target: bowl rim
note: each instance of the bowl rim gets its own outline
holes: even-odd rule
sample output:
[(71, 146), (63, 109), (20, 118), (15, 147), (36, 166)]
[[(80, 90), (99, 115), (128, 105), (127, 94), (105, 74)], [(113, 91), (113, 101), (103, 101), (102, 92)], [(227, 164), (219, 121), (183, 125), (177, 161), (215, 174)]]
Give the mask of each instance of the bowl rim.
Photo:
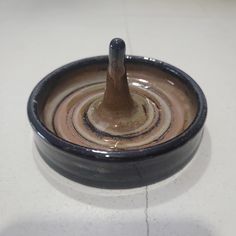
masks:
[(104, 63), (108, 63), (108, 56), (106, 55), (100, 56), (90, 57), (74, 61), (60, 67), (44, 77), (33, 89), (28, 100), (27, 107), (28, 118), (33, 129), (45, 142), (65, 152), (70, 153), (85, 159), (107, 161), (128, 161), (152, 158), (156, 156), (176, 149), (191, 140), (202, 128), (205, 122), (207, 114), (207, 102), (204, 93), (197, 83), (187, 74), (178, 68), (170, 64), (153, 58), (141, 56), (126, 55), (126, 62), (133, 64), (141, 64), (155, 67), (174, 76), (181, 81), (195, 93), (198, 105), (196, 116), (188, 128), (180, 134), (169, 140), (163, 143), (141, 149), (137, 149), (114, 151), (108, 151), (90, 148), (69, 142), (57, 136), (46, 127), (41, 121), (38, 114), (38, 102), (40, 99), (40, 94), (49, 81), (52, 81), (62, 74), (74, 69), (77, 69), (94, 64)]

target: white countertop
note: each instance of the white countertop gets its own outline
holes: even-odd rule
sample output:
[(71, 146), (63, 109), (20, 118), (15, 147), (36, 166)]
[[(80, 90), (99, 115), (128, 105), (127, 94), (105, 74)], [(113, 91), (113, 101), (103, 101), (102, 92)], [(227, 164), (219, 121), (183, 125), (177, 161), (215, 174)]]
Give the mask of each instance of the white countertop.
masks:
[[(236, 156), (235, 152), (236, 134), (236, 1), (203, 1), (155, 1), (128, 1), (99, 1), (13, 0), (0, 0), (0, 143), (1, 148), (0, 163), (0, 236), (95, 235), (114, 235), (137, 236), (141, 235), (220, 236), (236, 235)], [(200, 147), (192, 162), (183, 170), (174, 176), (160, 183), (143, 188), (123, 191), (99, 190), (80, 185), (61, 177), (45, 165), (32, 145), (32, 133), (26, 115), (26, 104), (30, 92), (39, 80), (54, 69), (70, 61), (94, 55), (107, 54), (109, 41), (116, 36), (123, 38), (127, 45), (127, 54), (143, 55), (156, 58), (170, 63), (182, 69), (196, 80), (202, 88), (208, 100), (209, 110), (204, 138)]]

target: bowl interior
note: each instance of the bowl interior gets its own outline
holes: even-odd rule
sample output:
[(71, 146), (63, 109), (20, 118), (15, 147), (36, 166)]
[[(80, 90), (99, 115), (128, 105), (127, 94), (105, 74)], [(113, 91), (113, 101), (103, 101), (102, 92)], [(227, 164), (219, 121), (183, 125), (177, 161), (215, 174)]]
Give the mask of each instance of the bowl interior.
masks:
[[(130, 87), (131, 93), (140, 90), (144, 91), (146, 93), (152, 93), (156, 94), (165, 101), (171, 112), (171, 124), (174, 124), (168, 128), (164, 134), (148, 143), (140, 146), (141, 148), (150, 147), (169, 141), (184, 132), (193, 122), (198, 112), (199, 107), (197, 95), (192, 85), (188, 81), (184, 80), (176, 73), (170, 70), (163, 69), (162, 64), (149, 63), (138, 61), (127, 60), (126, 65), (128, 80)], [(45, 78), (42, 86), (39, 92), (38, 101), (38, 115), (42, 123), (49, 131), (65, 140), (78, 145), (90, 148), (96, 148), (102, 150), (111, 150), (111, 147), (105, 147), (95, 142), (89, 142), (83, 138), (74, 137), (77, 135), (76, 134), (66, 137), (59, 135), (55, 127), (55, 117), (58, 108), (63, 101), (77, 91), (82, 89), (86, 89), (91, 85), (98, 85), (101, 93), (105, 90), (105, 84), (107, 69), (107, 60), (92, 60), (85, 63), (75, 63), (64, 67), (55, 71)], [(158, 127), (154, 127), (151, 131), (150, 135), (154, 135), (158, 133)], [(137, 138), (137, 142), (146, 138), (146, 136), (139, 135)], [(127, 147), (127, 149), (137, 149), (137, 147)], [(128, 143), (133, 140), (129, 140), (123, 141)]]

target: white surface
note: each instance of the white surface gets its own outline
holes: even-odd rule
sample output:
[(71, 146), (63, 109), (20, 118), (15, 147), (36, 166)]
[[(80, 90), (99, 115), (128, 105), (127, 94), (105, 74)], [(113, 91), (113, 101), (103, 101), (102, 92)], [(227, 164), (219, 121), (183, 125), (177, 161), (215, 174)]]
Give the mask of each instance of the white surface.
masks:
[[(231, 236), (236, 234), (235, 222), (236, 216), (236, 173), (235, 169), (236, 163), (235, 149), (236, 137), (236, 92), (236, 1), (169, 1), (98, 1), (14, 0), (0, 0), (0, 109), (0, 141), (1, 145), (0, 166), (0, 236), (77, 235), (176, 235), (187, 236), (192, 235)], [(94, 189), (71, 183), (46, 168), (37, 156), (33, 158), (31, 130), (28, 123), (26, 113), (26, 102), (32, 88), (42, 77), (54, 69), (66, 63), (80, 58), (107, 53), (109, 40), (116, 36), (122, 37), (127, 42), (127, 53), (148, 56), (160, 59), (179, 67), (188, 73), (200, 84), (208, 99), (209, 111), (204, 139), (193, 161), (182, 171), (166, 181), (146, 188), (126, 191), (106, 191)]]

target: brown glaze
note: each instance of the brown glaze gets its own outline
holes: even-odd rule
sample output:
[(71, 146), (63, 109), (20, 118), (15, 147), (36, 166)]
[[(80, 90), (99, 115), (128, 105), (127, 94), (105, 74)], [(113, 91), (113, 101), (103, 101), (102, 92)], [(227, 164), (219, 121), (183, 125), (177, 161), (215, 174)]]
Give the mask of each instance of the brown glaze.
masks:
[(196, 116), (197, 104), (195, 95), (176, 77), (151, 66), (142, 64), (124, 64), (125, 48), (124, 42), (119, 39), (115, 39), (110, 45), (109, 60), (108, 69), (105, 64), (95, 65), (92, 64), (81, 69), (72, 72), (64, 76), (48, 97), (41, 115), (42, 122), (53, 132), (63, 139), (82, 146), (105, 150), (119, 150), (134, 149), (151, 146), (168, 141), (183, 132), (192, 122)]
[[(150, 122), (151, 129), (145, 133), (138, 133), (137, 136), (123, 139), (107, 135), (103, 136), (98, 135), (94, 130), (88, 129), (84, 124), (83, 114), (87, 111), (91, 102), (98, 100), (102, 101), (103, 95), (105, 88), (106, 64), (98, 66), (92, 65), (88, 67), (67, 75), (62, 80), (60, 84), (54, 88), (47, 100), (41, 115), (42, 122), (53, 132), (59, 136), (71, 142), (84, 146), (106, 150), (115, 149), (132, 149), (155, 145), (169, 140), (181, 133), (190, 125), (196, 116), (197, 106), (196, 97), (183, 83), (173, 76), (150, 66), (141, 65), (127, 64), (127, 73), (131, 94), (148, 98), (152, 105), (158, 100), (163, 100), (168, 106), (171, 111), (171, 125), (159, 138), (160, 127), (163, 127), (163, 123), (166, 118), (162, 112), (163, 108), (155, 110), (155, 116), (151, 119), (160, 121), (158, 127), (154, 126), (155, 122)], [(78, 106), (84, 106), (79, 113), (81, 118), (72, 124), (72, 116)], [(160, 97), (154, 101), (152, 94), (156, 94)], [(147, 137), (155, 137), (148, 140)], [(86, 105), (86, 99), (89, 104)], [(160, 102), (156, 105), (160, 106)], [(85, 106), (82, 105), (85, 101)], [(84, 137), (81, 133), (85, 134)]]
[(128, 113), (127, 115), (130, 115), (130, 111), (134, 109), (134, 103), (132, 98), (130, 94), (127, 80), (126, 69), (124, 62), (125, 54), (125, 44), (123, 40), (119, 39), (113, 39), (110, 44), (109, 51), (109, 61), (107, 73), (106, 85), (106, 89), (104, 95), (103, 100), (99, 108), (102, 112), (103, 110), (113, 112), (121, 111), (123, 114)]
[(147, 107), (146, 109), (147, 104), (144, 98), (140, 96), (131, 97), (130, 93), (127, 78), (126, 67), (124, 62), (125, 58), (125, 44), (123, 40), (116, 38), (111, 41), (109, 49), (109, 62), (107, 72), (106, 83), (106, 87), (102, 101), (99, 99), (92, 103), (88, 110), (88, 119), (94, 127), (98, 130), (103, 132), (107, 132), (112, 135), (123, 135), (128, 134), (140, 127), (144, 125), (148, 118), (148, 114), (146, 113)]

